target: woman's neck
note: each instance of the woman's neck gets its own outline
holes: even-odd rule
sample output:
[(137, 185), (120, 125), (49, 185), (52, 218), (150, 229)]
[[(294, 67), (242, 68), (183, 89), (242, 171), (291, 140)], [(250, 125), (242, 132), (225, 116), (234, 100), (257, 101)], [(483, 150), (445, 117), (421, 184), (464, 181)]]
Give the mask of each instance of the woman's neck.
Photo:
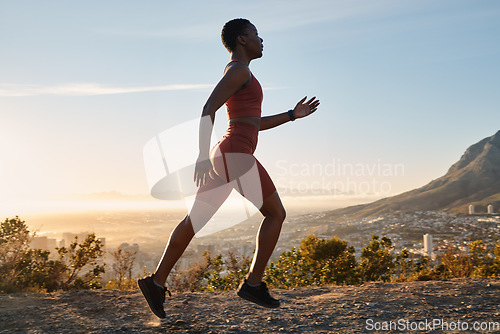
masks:
[(232, 52), (234, 53), (231, 53), (230, 60), (232, 61), (236, 61), (248, 66), (249, 66), (251, 59), (250, 59), (245, 55), (236, 52)]

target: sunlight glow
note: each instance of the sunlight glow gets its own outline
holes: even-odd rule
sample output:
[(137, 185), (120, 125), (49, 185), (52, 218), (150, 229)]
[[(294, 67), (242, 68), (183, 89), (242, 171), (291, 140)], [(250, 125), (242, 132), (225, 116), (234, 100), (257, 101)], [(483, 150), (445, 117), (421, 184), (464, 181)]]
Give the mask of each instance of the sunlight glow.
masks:
[(184, 202), (180, 201), (82, 201), (60, 200), (2, 200), (2, 204), (0, 208), (0, 218), (11, 217), (18, 215), (31, 214), (35, 214), (71, 212), (100, 211), (121, 211), (156, 210), (179, 209), (185, 208)]

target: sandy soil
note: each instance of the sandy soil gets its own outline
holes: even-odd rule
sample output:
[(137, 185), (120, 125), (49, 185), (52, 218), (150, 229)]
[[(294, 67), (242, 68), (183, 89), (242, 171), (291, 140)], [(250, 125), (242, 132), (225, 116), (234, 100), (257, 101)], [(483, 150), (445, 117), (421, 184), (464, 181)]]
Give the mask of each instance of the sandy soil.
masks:
[[(376, 333), (399, 333), (404, 332), (427, 333), (464, 333), (467, 326), (470, 333), (477, 332), (491, 333), (500, 332), (500, 279), (459, 279), (457, 280), (399, 283), (369, 283), (358, 286), (335, 286), (298, 288), (290, 290), (275, 290), (271, 293), (283, 302), (279, 309), (264, 309), (240, 299), (234, 291), (211, 293), (174, 293), (171, 298), (167, 297), (165, 308), (168, 318), (160, 320), (151, 313), (139, 291), (130, 292), (111, 290), (63, 292), (48, 294), (0, 294), (0, 333)], [(474, 330), (474, 326), (482, 326), (483, 330)]]

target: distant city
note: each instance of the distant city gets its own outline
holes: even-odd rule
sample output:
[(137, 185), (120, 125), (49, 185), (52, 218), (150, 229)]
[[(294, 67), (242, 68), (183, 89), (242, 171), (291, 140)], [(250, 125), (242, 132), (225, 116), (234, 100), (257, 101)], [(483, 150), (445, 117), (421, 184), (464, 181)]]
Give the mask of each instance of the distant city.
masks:
[[(276, 261), (283, 251), (287, 251), (294, 247), (299, 247), (302, 239), (311, 234), (327, 239), (336, 236), (346, 241), (355, 248), (356, 254), (359, 258), (361, 251), (370, 241), (371, 235), (387, 236), (391, 239), (397, 252), (404, 248), (408, 249), (414, 257), (428, 256), (432, 259), (447, 249), (450, 243), (466, 251), (470, 241), (482, 240), (487, 244), (492, 244), (498, 240), (500, 228), (500, 215), (494, 211), (493, 205), (489, 205), (484, 213), (476, 212), (474, 205), (469, 205), (469, 214), (455, 214), (443, 212), (421, 211), (406, 213), (391, 213), (373, 217), (354, 220), (331, 218), (327, 212), (312, 213), (289, 218), (285, 223), (277, 246), (271, 260)], [(177, 265), (176, 270), (188, 269), (195, 262), (200, 260), (205, 251), (226, 255), (230, 252), (251, 257), (255, 246), (255, 236), (261, 219), (257, 215), (242, 223), (217, 233), (194, 239)], [(138, 277), (154, 271), (162, 253), (165, 240), (156, 240), (154, 248), (152, 243), (122, 243), (112, 248), (107, 245), (105, 237), (96, 235), (102, 243), (105, 254), (103, 262), (107, 264), (107, 272), (102, 279), (107, 280), (112, 277), (111, 266), (114, 260), (112, 252), (119, 248), (135, 252), (136, 256), (133, 274)], [(83, 241), (88, 233), (78, 233), (64, 232), (61, 239), (50, 238), (46, 236), (35, 236), (30, 244), (32, 248), (51, 251), (51, 258), (57, 258), (56, 247), (66, 247), (77, 238), (79, 242)]]

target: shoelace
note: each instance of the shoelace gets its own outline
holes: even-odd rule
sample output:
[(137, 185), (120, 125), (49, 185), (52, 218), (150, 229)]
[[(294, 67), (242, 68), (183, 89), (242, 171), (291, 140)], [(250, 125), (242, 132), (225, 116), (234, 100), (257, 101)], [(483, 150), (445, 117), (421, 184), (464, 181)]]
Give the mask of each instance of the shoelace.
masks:
[(165, 301), (165, 293), (166, 291), (169, 295), (170, 298), (172, 296), (170, 290), (169, 292), (168, 288), (164, 287), (162, 289), (163, 294), (162, 292), (162, 303), (166, 302)]
[[(172, 296), (170, 291), (169, 291), (167, 287), (163, 286), (164, 287), (160, 287), (163, 293), (162, 300), (164, 303), (165, 299), (165, 292), (168, 292), (170, 298)], [(152, 275), (151, 278), (153, 278), (153, 284), (154, 282), (154, 275)]]

